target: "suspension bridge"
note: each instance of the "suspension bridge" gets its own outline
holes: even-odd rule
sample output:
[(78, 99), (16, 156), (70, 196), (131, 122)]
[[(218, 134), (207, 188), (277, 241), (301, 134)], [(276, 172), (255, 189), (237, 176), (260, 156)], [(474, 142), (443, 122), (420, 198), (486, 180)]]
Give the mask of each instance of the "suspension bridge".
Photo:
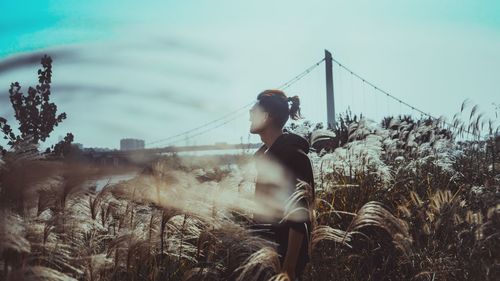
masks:
[[(362, 76), (332, 56), (333, 55), (326, 49), (322, 58), (289, 80), (277, 87), (277, 89), (286, 90), (305, 78), (318, 69), (320, 65), (324, 64), (325, 84), (325, 90), (324, 103), (327, 117), (325, 121), (327, 127), (332, 128), (336, 127), (336, 92), (340, 91), (336, 88), (336, 84), (341, 84), (347, 75), (350, 81), (350, 87), (347, 91), (344, 84), (339, 86), (341, 93), (345, 91), (352, 101), (346, 103), (352, 105), (356, 103), (354, 99), (366, 103), (366, 94), (376, 98), (376, 107), (380, 106), (378, 98), (382, 98), (386, 99), (387, 105), (387, 110), (384, 110), (387, 115), (402, 115), (402, 107), (406, 108), (413, 113), (418, 113), (422, 116), (437, 120), (445, 127), (451, 128), (456, 127), (456, 124), (447, 123), (444, 119), (438, 118), (422, 109), (405, 101)], [(216, 145), (193, 145), (177, 146), (181, 142), (186, 142), (197, 138), (224, 126), (229, 123), (248, 113), (248, 108), (256, 101), (251, 101), (219, 117), (182, 132), (160, 139), (146, 143), (147, 148), (139, 150), (129, 151), (112, 151), (96, 153), (93, 157), (99, 159), (103, 163), (111, 162), (116, 164), (117, 159), (123, 159), (129, 157), (144, 157), (148, 155), (157, 155), (174, 152), (200, 151), (219, 150), (250, 149), (258, 148), (261, 143), (248, 143)], [(399, 114), (395, 114), (389, 110), (389, 102), (399, 108)], [(355, 80), (361, 84), (357, 91), (353, 85)], [(475, 133), (465, 129), (465, 133), (478, 137)], [(361, 97), (355, 97), (355, 92), (362, 92)]]

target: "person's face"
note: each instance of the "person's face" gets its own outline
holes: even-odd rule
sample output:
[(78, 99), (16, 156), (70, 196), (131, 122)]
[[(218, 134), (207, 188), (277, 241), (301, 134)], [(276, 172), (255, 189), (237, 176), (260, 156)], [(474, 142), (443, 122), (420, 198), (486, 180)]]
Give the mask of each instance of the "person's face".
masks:
[(252, 107), (249, 112), (250, 117), (249, 120), (251, 122), (250, 129), (250, 133), (255, 134), (257, 134), (263, 131), (267, 125), (269, 121), (269, 113), (265, 112), (261, 106), (260, 106), (257, 101)]

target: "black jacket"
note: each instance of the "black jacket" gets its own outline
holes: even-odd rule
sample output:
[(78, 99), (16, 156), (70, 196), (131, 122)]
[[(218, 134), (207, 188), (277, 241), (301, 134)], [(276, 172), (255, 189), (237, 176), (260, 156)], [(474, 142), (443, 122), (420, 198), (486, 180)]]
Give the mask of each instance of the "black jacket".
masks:
[[(268, 160), (279, 165), (290, 174), (292, 184), (273, 184), (262, 182), (262, 171), (257, 167), (258, 172), (256, 186), (255, 190), (256, 200), (265, 200), (271, 189), (278, 189), (288, 197), (296, 190), (296, 185), (299, 179), (308, 183), (312, 189), (312, 195), (314, 199), (314, 182), (312, 166), (309, 158), (307, 154), (310, 146), (307, 140), (296, 134), (284, 131), (275, 141), (269, 149), (263, 144), (254, 155), (257, 158)], [(254, 215), (254, 221), (264, 229), (266, 224), (271, 233), (268, 237), (273, 238), (278, 244), (278, 251), (282, 263), (284, 259), (288, 245), (288, 234), (290, 227), (304, 234), (304, 239), (302, 243), (301, 249), (296, 271), (299, 273), (309, 260), (308, 249), (311, 231), (311, 226), (310, 215), (306, 210), (306, 214), (294, 219), (283, 219), (285, 213), (278, 219), (270, 220), (259, 215)], [(293, 207), (301, 207), (308, 208), (307, 199), (302, 199)], [(280, 201), (282, 209), (287, 201)]]

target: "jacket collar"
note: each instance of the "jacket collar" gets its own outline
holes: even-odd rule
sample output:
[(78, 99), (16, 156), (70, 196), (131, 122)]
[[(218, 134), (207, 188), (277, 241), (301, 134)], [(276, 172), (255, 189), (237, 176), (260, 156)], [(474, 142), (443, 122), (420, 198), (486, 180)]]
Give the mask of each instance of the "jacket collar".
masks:
[(309, 142), (304, 138), (297, 134), (286, 131), (284, 131), (273, 143), (269, 148), (264, 144), (256, 151), (255, 155), (264, 154), (270, 151), (275, 151), (283, 149), (287, 149), (300, 150), (307, 154), (309, 151)]

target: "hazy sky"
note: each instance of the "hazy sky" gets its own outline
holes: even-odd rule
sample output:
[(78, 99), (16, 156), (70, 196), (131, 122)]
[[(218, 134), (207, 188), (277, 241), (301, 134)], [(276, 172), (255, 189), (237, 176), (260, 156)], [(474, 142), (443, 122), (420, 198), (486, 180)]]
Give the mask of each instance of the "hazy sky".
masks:
[[(392, 94), (436, 116), (442, 115), (450, 119), (460, 108), (462, 101), (468, 98), (487, 114), (494, 117), (493, 103), (500, 104), (500, 2), (496, 1), (250, 1), (40, 1), (1, 1), (0, 8), (0, 116), (8, 117), (14, 126), (8, 92), (10, 82), (19, 81), (25, 90), (37, 81), (38, 58), (46, 53), (54, 57), (52, 100), (69, 116), (54, 132), (47, 143), (52, 144), (62, 135), (72, 131), (76, 141), (88, 146), (118, 148), (120, 138), (129, 137), (145, 139), (146, 143), (169, 137), (217, 118), (252, 101), (261, 90), (277, 87), (321, 59), (325, 49), (330, 50), (335, 58)], [(378, 121), (382, 116), (412, 112), (365, 86), (346, 72), (334, 66), (334, 76), (337, 113), (343, 111), (349, 106), (357, 113), (361, 112)], [(301, 96), (303, 113), (307, 119), (316, 122), (326, 120), (324, 64), (287, 90), (287, 94)], [(189, 140), (189, 144), (248, 141), (248, 113), (244, 109), (237, 119), (210, 132)], [(185, 138), (173, 139), (179, 145), (186, 144)], [(256, 136), (249, 136), (253, 143), (261, 140)]]

